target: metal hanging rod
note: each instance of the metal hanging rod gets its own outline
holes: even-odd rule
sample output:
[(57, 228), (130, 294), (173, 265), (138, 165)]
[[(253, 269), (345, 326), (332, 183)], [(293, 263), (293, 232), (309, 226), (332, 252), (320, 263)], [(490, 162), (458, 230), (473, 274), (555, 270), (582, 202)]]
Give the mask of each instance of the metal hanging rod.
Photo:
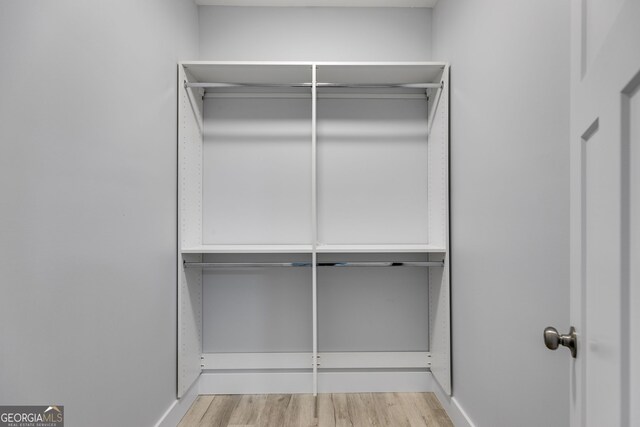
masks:
[(317, 87), (358, 88), (403, 88), (426, 89), (441, 88), (442, 83), (407, 83), (399, 84), (395, 83), (381, 84), (353, 84), (331, 83), (317, 83)]
[[(208, 262), (183, 262), (185, 268), (256, 268), (289, 267), (312, 267), (312, 262), (290, 262), (286, 263), (268, 262), (257, 262), (253, 263), (247, 262), (228, 263)], [(425, 262), (321, 262), (317, 263), (317, 267), (444, 267), (444, 261), (429, 261)]]
[[(438, 83), (409, 83), (365, 84), (327, 83), (317, 83), (315, 87), (322, 88), (392, 88), (437, 89), (442, 87), (442, 82)], [(184, 81), (184, 88), (221, 88), (244, 87), (272, 87), (276, 88), (293, 87), (312, 87), (313, 83), (284, 83), (280, 84), (276, 83), (212, 83), (190, 82)]]

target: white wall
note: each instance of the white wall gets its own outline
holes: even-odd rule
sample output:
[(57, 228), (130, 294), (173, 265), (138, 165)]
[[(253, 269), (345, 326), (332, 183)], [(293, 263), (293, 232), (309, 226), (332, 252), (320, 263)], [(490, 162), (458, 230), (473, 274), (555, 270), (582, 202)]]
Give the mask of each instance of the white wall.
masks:
[(211, 60), (335, 61), (408, 61), (431, 60), (431, 10), (423, 8), (301, 8), (281, 7), (273, 8), (200, 6), (200, 59)]
[(176, 61), (197, 56), (197, 8), (188, 0), (86, 1), (59, 0), (53, 1), (1, 1), (0, 6), (0, 313), (0, 404), (64, 404), (67, 426), (152, 426), (175, 399), (176, 387)]
[(451, 61), (452, 280), (453, 352), (453, 388), (456, 398), (476, 425), (485, 427), (568, 426), (569, 352), (564, 348), (552, 353), (543, 346), (542, 333), (545, 326), (552, 325), (563, 331), (568, 331), (569, 285), (568, 261), (569, 47), (569, 3), (564, 1), (548, 0), (532, 2), (505, 0), (440, 0), (433, 14), (434, 58)]

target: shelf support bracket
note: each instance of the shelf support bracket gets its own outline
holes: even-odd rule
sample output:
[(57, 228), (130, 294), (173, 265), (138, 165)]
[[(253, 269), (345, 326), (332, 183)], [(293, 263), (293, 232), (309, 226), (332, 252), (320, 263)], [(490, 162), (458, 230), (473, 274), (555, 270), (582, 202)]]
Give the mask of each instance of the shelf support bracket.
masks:
[[(433, 104), (428, 116), (427, 125), (427, 137), (429, 137), (431, 132), (432, 127), (435, 119), (435, 113), (439, 104), (439, 103), (444, 86), (444, 82), (443, 80), (437, 90)], [(427, 100), (429, 97), (427, 94)]]

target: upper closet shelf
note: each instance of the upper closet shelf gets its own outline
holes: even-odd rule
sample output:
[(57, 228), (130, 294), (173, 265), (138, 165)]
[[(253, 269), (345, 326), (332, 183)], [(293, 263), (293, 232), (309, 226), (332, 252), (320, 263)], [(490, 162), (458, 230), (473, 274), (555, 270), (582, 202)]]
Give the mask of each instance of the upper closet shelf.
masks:
[(384, 244), (358, 245), (336, 244), (329, 245), (317, 245), (317, 253), (408, 253), (412, 252), (423, 253), (443, 253), (447, 250), (443, 247), (425, 244)]
[[(316, 253), (444, 253), (446, 249), (440, 246), (424, 244), (378, 244), (360, 245), (338, 244), (333, 244), (329, 245), (317, 245)], [(312, 253), (312, 245), (289, 245), (281, 244), (279, 245), (205, 245), (182, 248), (181, 253), (186, 254), (232, 253)]]
[[(190, 77), (190, 86), (195, 87), (202, 86), (206, 89), (225, 87), (219, 85), (244, 86), (258, 85), (288, 86), (297, 87), (308, 90), (312, 82), (312, 68), (315, 64), (317, 71), (317, 84), (319, 88), (327, 88), (353, 85), (357, 87), (385, 86), (422, 85), (426, 86), (415, 86), (414, 89), (437, 87), (441, 82), (446, 63), (438, 62), (390, 62), (386, 63), (374, 62), (212, 62), (196, 61), (182, 63)], [(212, 84), (215, 86), (205, 87)]]

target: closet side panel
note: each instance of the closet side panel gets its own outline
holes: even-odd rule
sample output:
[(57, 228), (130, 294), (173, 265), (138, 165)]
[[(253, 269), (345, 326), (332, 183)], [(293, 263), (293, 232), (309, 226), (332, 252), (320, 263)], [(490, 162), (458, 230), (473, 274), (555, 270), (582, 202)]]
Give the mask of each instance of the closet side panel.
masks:
[(179, 241), (182, 248), (202, 245), (202, 193), (203, 161), (204, 107), (202, 98), (203, 94), (202, 89), (184, 89), (184, 82), (193, 80), (180, 65), (179, 76), (179, 119), (178, 133), (179, 155), (178, 175), (179, 207)]
[(202, 163), (202, 116), (203, 106), (201, 94), (198, 90), (184, 89), (184, 81), (190, 78), (179, 65), (178, 146), (178, 246), (177, 251), (178, 273), (178, 360), (177, 397), (183, 396), (200, 374), (201, 369), (202, 337), (201, 331), (202, 319), (202, 272), (196, 269), (184, 270), (183, 261), (201, 261), (201, 255), (184, 255), (180, 252), (181, 247), (196, 246), (201, 244)]
[[(201, 373), (202, 333), (202, 271), (198, 269), (184, 269), (181, 262), (179, 268), (178, 319), (178, 398), (182, 397), (188, 390)], [(197, 254), (184, 254), (184, 261), (191, 262), (201, 262), (202, 255)]]
[(429, 331), (431, 358), (431, 369), (433, 376), (447, 394), (451, 396), (451, 351), (450, 328), (450, 301), (449, 272), (448, 259), (441, 254), (431, 254), (430, 260), (445, 260), (445, 268), (429, 268)]
[(436, 109), (433, 123), (429, 137), (429, 219), (430, 237), (432, 243), (444, 246), (446, 250), (445, 254), (430, 254), (430, 260), (444, 260), (446, 265), (442, 268), (429, 268), (429, 297), (430, 307), (429, 314), (431, 363), (431, 369), (433, 376), (447, 394), (451, 396), (451, 337), (450, 292), (449, 203), (449, 106), (448, 67), (444, 71), (442, 79), (444, 84), (440, 98), (435, 107)]
[(429, 238), (429, 243), (436, 246), (446, 248), (448, 236), (448, 206), (449, 200), (448, 193), (449, 189), (448, 158), (448, 122), (449, 118), (448, 101), (448, 89), (444, 88), (440, 91), (430, 90), (429, 115), (433, 122), (429, 123), (430, 133), (428, 137), (428, 185), (427, 189), (428, 197), (428, 207), (427, 218)]

